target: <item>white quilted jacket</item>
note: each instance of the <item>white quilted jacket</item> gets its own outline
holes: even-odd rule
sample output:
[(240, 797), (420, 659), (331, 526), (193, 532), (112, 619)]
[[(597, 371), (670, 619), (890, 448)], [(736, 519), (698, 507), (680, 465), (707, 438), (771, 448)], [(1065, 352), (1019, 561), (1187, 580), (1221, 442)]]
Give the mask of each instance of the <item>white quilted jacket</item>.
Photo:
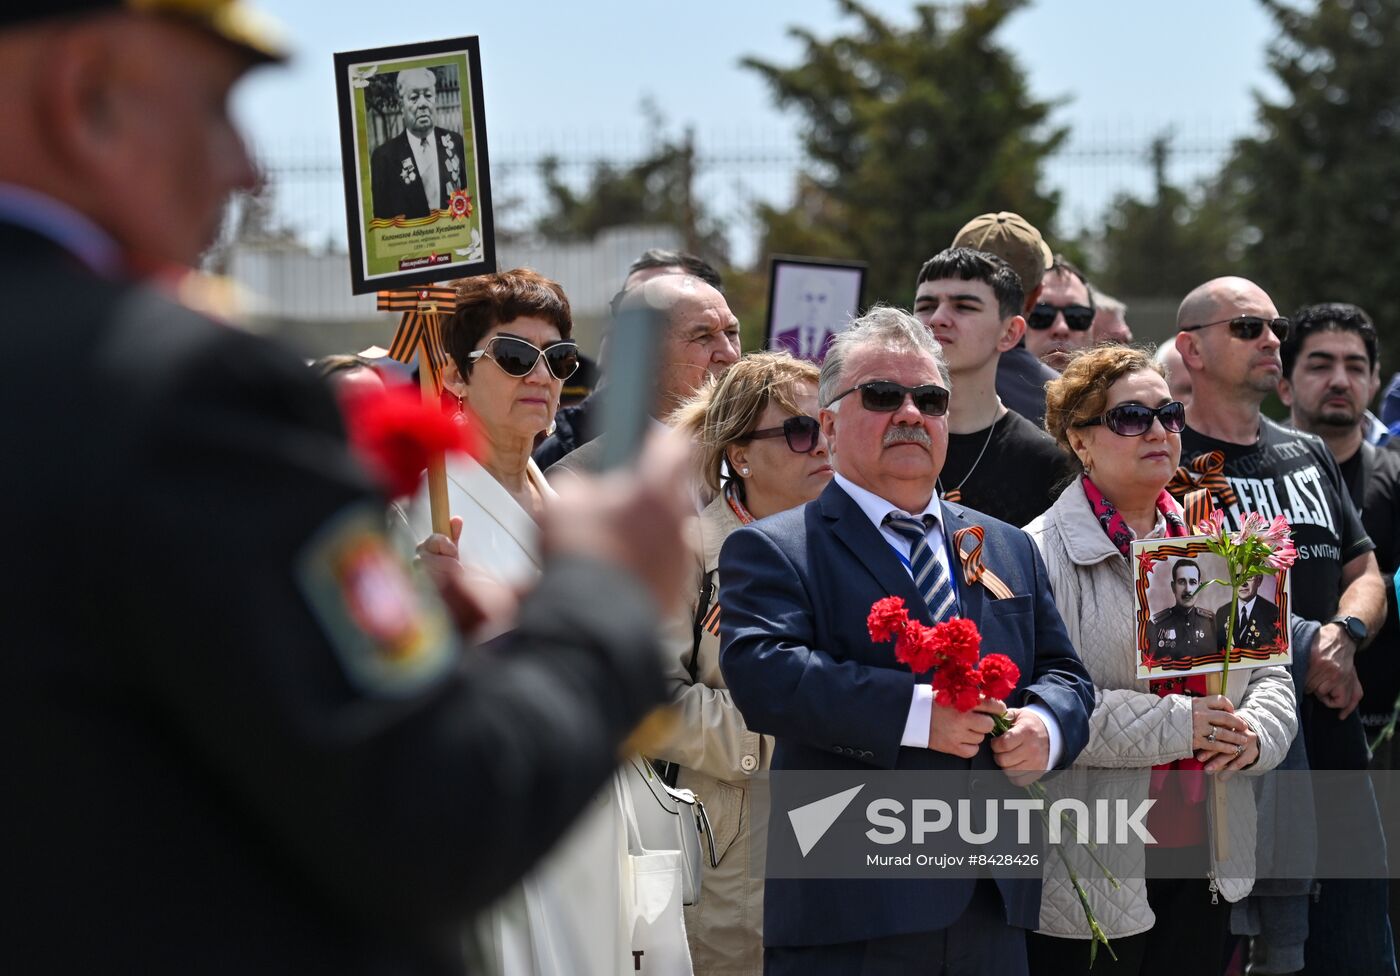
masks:
[[(1096, 702), (1091, 718), (1089, 739), (1074, 768), (1142, 769), (1141, 794), (1147, 796), (1151, 766), (1191, 756), (1192, 714), (1189, 697), (1177, 695), (1159, 697), (1135, 677), (1131, 574), (1128, 562), (1117, 550), (1094, 515), (1079, 481), (1074, 481), (1049, 510), (1026, 527), (1044, 558), (1054, 596), (1070, 637), (1094, 683)], [(1285, 668), (1270, 667), (1231, 671), (1226, 692), (1259, 738), (1260, 758), (1244, 775), (1266, 772), (1281, 762), (1297, 729), (1295, 692)], [(1255, 810), (1252, 785), (1236, 778), (1229, 789), (1229, 859), (1213, 865), (1220, 893), (1231, 903), (1246, 897), (1254, 885)], [(1116, 892), (1104, 878), (1080, 875), (1097, 919), (1110, 939), (1150, 930), (1155, 921), (1142, 879), (1124, 879)], [(1083, 911), (1056, 855), (1047, 858), (1039, 931), (1050, 936), (1090, 938)]]

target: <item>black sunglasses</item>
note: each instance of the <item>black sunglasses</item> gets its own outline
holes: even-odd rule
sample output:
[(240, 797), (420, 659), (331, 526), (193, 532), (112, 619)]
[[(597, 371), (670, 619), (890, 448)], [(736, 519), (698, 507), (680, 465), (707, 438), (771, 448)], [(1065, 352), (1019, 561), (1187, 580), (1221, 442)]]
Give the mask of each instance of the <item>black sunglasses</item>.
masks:
[(861, 392), (861, 401), (864, 408), (873, 412), (889, 413), (898, 410), (903, 404), (906, 395), (911, 396), (917, 411), (928, 416), (941, 416), (946, 414), (949, 402), (949, 392), (946, 388), (932, 384), (915, 387), (907, 387), (894, 382), (877, 380), (860, 384), (840, 394), (832, 400), (833, 404), (855, 391)]
[(1270, 319), (1257, 316), (1246, 315), (1206, 323), (1182, 327), (1178, 331), (1185, 332), (1192, 332), (1219, 324), (1228, 324), (1231, 336), (1248, 342), (1256, 339), (1262, 334), (1264, 327), (1268, 326), (1280, 342), (1286, 341), (1291, 331), (1291, 320), (1285, 317)]
[(739, 439), (744, 441), (777, 437), (784, 436), (788, 447), (793, 452), (801, 454), (809, 453), (817, 447), (820, 435), (820, 423), (810, 416), (802, 415), (788, 418), (780, 426), (753, 431)]
[(1058, 314), (1063, 314), (1068, 328), (1073, 331), (1086, 331), (1091, 327), (1095, 312), (1092, 307), (1076, 304), (1060, 306), (1042, 302), (1036, 304), (1026, 318), (1027, 325), (1031, 330), (1042, 331), (1052, 327)]
[(1150, 430), (1154, 419), (1159, 420), (1166, 431), (1179, 434), (1184, 428), (1186, 421), (1184, 404), (1179, 401), (1172, 401), (1157, 408), (1134, 402), (1120, 404), (1108, 410), (1100, 417), (1094, 418), (1075, 424), (1076, 428), (1088, 427), (1102, 424), (1115, 434), (1130, 437), (1143, 436)]
[(566, 380), (579, 368), (579, 350), (577, 344), (570, 340), (562, 340), (552, 343), (541, 349), (520, 338), (504, 335), (498, 335), (491, 338), (484, 349), (471, 352), (467, 358), (474, 362), (484, 356), (488, 356), (508, 375), (522, 379), (532, 372), (542, 356), (545, 360), (548, 370), (556, 379)]

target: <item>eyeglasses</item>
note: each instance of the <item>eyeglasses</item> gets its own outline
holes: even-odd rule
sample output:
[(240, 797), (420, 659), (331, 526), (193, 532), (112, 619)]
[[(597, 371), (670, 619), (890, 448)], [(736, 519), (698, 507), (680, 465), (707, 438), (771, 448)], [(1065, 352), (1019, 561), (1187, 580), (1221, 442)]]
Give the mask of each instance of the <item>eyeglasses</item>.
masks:
[(1128, 437), (1144, 436), (1151, 428), (1154, 419), (1159, 420), (1166, 431), (1179, 434), (1184, 428), (1186, 421), (1184, 404), (1179, 401), (1172, 401), (1155, 409), (1136, 402), (1120, 404), (1108, 410), (1100, 417), (1094, 418), (1075, 424), (1076, 427), (1088, 427), (1102, 424), (1115, 434)]
[(1063, 314), (1068, 328), (1073, 331), (1085, 331), (1090, 328), (1096, 311), (1088, 306), (1077, 304), (1058, 306), (1043, 302), (1036, 304), (1026, 318), (1028, 328), (1038, 331), (1046, 330), (1052, 327), (1058, 314)]
[(1291, 330), (1291, 320), (1285, 317), (1271, 319), (1246, 315), (1200, 324), (1182, 327), (1179, 332), (1191, 332), (1221, 324), (1228, 324), (1231, 336), (1244, 341), (1251, 341), (1257, 339), (1267, 325), (1280, 342), (1287, 341)]
[(860, 384), (840, 394), (832, 400), (832, 405), (855, 391), (861, 392), (861, 401), (864, 408), (873, 412), (889, 413), (898, 410), (903, 405), (906, 395), (911, 396), (915, 407), (923, 414), (929, 416), (941, 416), (946, 414), (949, 402), (949, 392), (946, 388), (932, 384), (910, 388), (894, 382), (877, 380)]
[(804, 454), (812, 452), (818, 444), (820, 433), (820, 426), (817, 420), (809, 416), (802, 415), (787, 418), (781, 426), (756, 430), (744, 436), (741, 440), (763, 439), (781, 436), (785, 437), (788, 448), (795, 453)]
[(575, 342), (568, 340), (554, 342), (541, 349), (522, 339), (511, 336), (498, 335), (491, 338), (484, 349), (473, 351), (467, 358), (474, 362), (484, 356), (488, 356), (508, 375), (519, 378), (527, 376), (533, 371), (540, 358), (544, 358), (549, 371), (556, 379), (566, 380), (579, 368), (579, 349)]

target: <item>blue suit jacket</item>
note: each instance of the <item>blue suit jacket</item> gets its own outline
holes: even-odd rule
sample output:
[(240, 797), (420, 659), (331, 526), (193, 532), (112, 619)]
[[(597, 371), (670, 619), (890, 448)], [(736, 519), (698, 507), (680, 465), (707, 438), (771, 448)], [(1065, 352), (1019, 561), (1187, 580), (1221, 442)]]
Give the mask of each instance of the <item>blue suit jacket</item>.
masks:
[[(925, 603), (894, 550), (846, 492), (833, 482), (816, 501), (736, 530), (725, 543), (720, 557), (721, 671), (750, 729), (777, 737), (772, 769), (941, 769), (996, 768), (988, 745), (971, 761), (929, 750), (900, 747), (916, 677), (894, 658), (892, 644), (873, 645), (864, 623), (873, 602), (889, 595), (902, 596), (913, 614), (930, 623)], [(960, 528), (978, 524), (985, 529), (983, 561), (1016, 595), (993, 601), (982, 586), (957, 581), (961, 615), (978, 623), (985, 650), (1005, 653), (1018, 663), (1023, 678), (1007, 705), (1043, 704), (1057, 717), (1064, 744), (1058, 766), (1069, 767), (1087, 742), (1093, 687), (1070, 642), (1052, 598), (1043, 563), (1028, 535), (1005, 523), (957, 505), (943, 503), (943, 525), (948, 538)], [(769, 878), (765, 894), (764, 943), (774, 946), (833, 944), (945, 928), (963, 913), (973, 893), (974, 879), (853, 880)], [(1040, 881), (997, 879), (1009, 924), (1031, 929), (1038, 925)], [(783, 829), (785, 812), (773, 807), (771, 830)]]

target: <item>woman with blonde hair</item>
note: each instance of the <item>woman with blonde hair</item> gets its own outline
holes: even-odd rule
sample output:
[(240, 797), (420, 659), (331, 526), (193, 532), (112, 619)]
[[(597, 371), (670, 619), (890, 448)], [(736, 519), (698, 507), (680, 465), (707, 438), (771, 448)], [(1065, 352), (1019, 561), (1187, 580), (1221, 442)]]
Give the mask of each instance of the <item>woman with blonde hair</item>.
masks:
[[(1134, 572), (1129, 555), (1132, 540), (1187, 535), (1180, 507), (1164, 489), (1178, 462), (1186, 408), (1171, 396), (1161, 366), (1140, 350), (1115, 344), (1081, 351), (1047, 387), (1046, 428), (1083, 469), (1047, 511), (1026, 527), (1044, 558), (1054, 597), (1070, 636), (1094, 682), (1096, 695), (1089, 740), (1074, 767), (1141, 771), (1141, 789), (1156, 799), (1147, 823), (1158, 844), (1146, 851), (1146, 878), (1125, 878), (1116, 890), (1101, 876), (1081, 876), (1091, 904), (1119, 959), (1100, 951), (1092, 973), (1219, 974), (1226, 942), (1229, 904), (1247, 896), (1253, 885), (1255, 816), (1252, 787), (1243, 783), (1229, 791), (1229, 859), (1219, 862), (1211, 837), (1221, 827), (1210, 815), (1206, 785), (1210, 775), (1258, 774), (1281, 762), (1297, 729), (1294, 684), (1281, 667), (1231, 670), (1225, 696), (1206, 694), (1204, 675), (1139, 681), (1133, 603)], [(1048, 870), (1042, 898), (1039, 930), (1027, 940), (1032, 974), (1088, 972), (1090, 930), (1068, 879)]]
[(772, 740), (749, 730), (727, 691), (719, 666), (718, 558), (723, 542), (740, 525), (814, 500), (832, 478), (827, 445), (817, 419), (818, 368), (784, 353), (754, 353), (735, 363), (718, 381), (712, 381), (671, 416), (672, 426), (695, 443), (699, 478), (714, 497), (701, 515), (693, 597), (686, 611), (674, 621), (669, 669), (680, 720), (671, 739), (655, 755), (678, 767), (678, 786), (693, 790), (704, 803), (711, 823), (719, 865), (705, 871), (699, 904), (686, 910), (687, 932), (696, 973), (761, 974), (763, 967), (761, 923), (766, 822), (753, 822), (752, 799), (771, 758)]

